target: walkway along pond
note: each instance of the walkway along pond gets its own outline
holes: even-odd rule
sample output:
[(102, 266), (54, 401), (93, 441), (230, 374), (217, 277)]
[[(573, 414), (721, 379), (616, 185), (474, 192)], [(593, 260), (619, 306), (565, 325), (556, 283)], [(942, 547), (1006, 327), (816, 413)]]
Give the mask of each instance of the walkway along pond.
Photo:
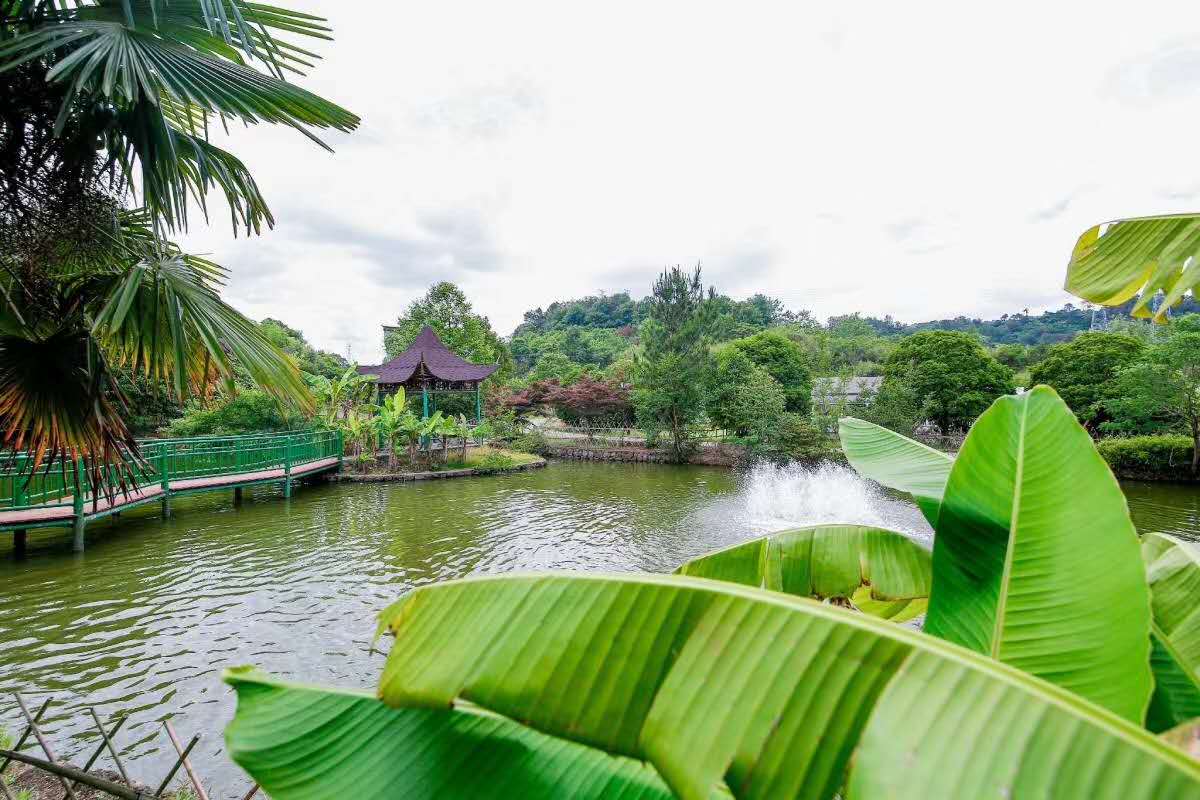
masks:
[(171, 497), (233, 488), (238, 500), (244, 487), (273, 483), (281, 484), (284, 497), (290, 497), (294, 480), (341, 468), (342, 459), (342, 435), (340, 431), (313, 431), (297, 433), (139, 441), (144, 464), (137, 464), (127, 456), (130, 469), (123, 487), (116, 469), (106, 472), (99, 492), (89, 488), (82, 459), (67, 463), (57, 462), (41, 467), (29, 478), (29, 455), (20, 454), (7, 462), (0, 476), (0, 531), (13, 531), (15, 551), (25, 551), (28, 529), (69, 526), (74, 529), (73, 547), (78, 553), (84, 549), (86, 523), (119, 513), (158, 500), (164, 517), (169, 517)]

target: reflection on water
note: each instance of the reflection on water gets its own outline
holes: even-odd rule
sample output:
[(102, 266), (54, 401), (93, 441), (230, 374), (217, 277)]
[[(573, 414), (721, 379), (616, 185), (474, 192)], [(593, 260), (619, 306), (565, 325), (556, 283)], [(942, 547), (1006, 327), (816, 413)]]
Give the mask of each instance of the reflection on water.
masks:
[[(686, 559), (772, 530), (824, 521), (885, 525), (927, 540), (930, 531), (913, 504), (887, 496), (843, 467), (761, 467), (743, 475), (710, 468), (564, 462), (536, 472), (474, 480), (400, 484), (325, 485), (306, 488), (285, 502), (275, 490), (260, 490), (235, 509), (226, 493), (177, 500), (173, 519), (160, 520), (153, 505), (89, 528), (87, 553), (72, 554), (66, 532), (31, 534), (29, 559), (12, 561), (7, 537), (0, 538), (0, 722), (17, 726), (9, 692), (20, 687), (38, 703), (47, 692), (59, 698), (58, 713), (47, 726), (61, 752), (79, 754), (90, 740), (79, 715), (62, 713), (87, 698), (104, 717), (118, 712), (132, 715), (120, 738), (134, 750), (133, 773), (146, 781), (159, 779), (169, 765), (158, 725), (173, 714), (181, 735), (206, 734), (198, 748), (201, 773), (226, 797), (246, 784), (224, 755), (220, 732), (233, 710), (233, 697), (217, 679), (221, 667), (252, 663), (279, 675), (323, 683), (370, 688), (378, 677), (383, 657), (368, 653), (374, 614), (411, 586), (473, 573), (536, 569), (669, 571)], [(1200, 529), (1194, 488), (1171, 493), (1169, 502), (1156, 488), (1130, 491), (1135, 518), (1175, 532)]]
[(1144, 533), (1153, 531), (1169, 533), (1191, 541), (1200, 541), (1200, 487), (1187, 484), (1136, 482), (1122, 482), (1132, 518), (1139, 532)]

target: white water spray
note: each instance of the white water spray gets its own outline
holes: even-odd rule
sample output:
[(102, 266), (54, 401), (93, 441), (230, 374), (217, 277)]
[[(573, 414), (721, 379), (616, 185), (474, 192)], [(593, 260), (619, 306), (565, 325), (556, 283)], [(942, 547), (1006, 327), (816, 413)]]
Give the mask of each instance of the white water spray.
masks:
[(878, 485), (864, 479), (848, 467), (826, 462), (816, 466), (759, 464), (744, 475), (740, 497), (748, 525), (766, 532), (822, 523), (853, 523), (894, 529), (927, 541), (932, 534), (916, 506), (908, 500), (886, 495)]

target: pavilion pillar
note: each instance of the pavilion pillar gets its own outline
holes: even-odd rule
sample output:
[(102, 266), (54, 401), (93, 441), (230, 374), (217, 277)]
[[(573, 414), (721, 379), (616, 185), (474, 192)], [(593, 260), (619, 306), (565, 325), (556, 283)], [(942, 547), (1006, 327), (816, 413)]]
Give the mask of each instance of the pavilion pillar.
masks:
[[(422, 383), (422, 403), (423, 409), (422, 420), (427, 420), (429, 417), (429, 396), (427, 383)], [(421, 443), (424, 449), (429, 449), (431, 442), (430, 436), (424, 436)]]
[(475, 398), (476, 420), (477, 425), (482, 423), (482, 415), (481, 394), (480, 385), (477, 381), (475, 389)]

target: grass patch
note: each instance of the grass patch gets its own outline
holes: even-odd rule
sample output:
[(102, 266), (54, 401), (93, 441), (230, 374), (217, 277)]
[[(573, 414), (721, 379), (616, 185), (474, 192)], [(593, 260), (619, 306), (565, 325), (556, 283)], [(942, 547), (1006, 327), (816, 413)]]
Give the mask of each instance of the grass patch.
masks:
[(505, 469), (535, 463), (542, 460), (538, 455), (497, 448), (489, 446), (468, 449), (465, 460), (451, 455), (449, 462), (442, 468), (449, 469), (457, 469), (470, 468), (484, 470), (493, 470)]

